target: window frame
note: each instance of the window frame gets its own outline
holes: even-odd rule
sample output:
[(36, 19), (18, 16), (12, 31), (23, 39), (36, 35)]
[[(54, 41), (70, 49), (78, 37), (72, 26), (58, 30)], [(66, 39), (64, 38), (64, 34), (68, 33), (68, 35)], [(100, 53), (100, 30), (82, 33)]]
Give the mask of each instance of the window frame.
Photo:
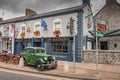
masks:
[[(35, 22), (34, 25), (34, 31), (38, 31), (36, 30), (41, 31), (41, 26), (40, 22)], [(38, 28), (39, 29), (36, 29), (36, 25)], [(38, 27), (38, 25), (39, 25), (39, 26)]]
[[(20, 32), (22, 32), (20, 33), (25, 32), (25, 34), (27, 30), (27, 26), (24, 24), (22, 24), (21, 27), (20, 31), (21, 30)], [(23, 29), (22, 28), (24, 28), (24, 32)]]
[[(53, 32), (56, 30), (60, 30), (60, 31), (62, 35), (62, 20), (58, 18), (56, 18), (53, 22)], [(56, 23), (60, 23), (59, 25), (60, 27), (58, 28), (60, 29), (56, 28)]]

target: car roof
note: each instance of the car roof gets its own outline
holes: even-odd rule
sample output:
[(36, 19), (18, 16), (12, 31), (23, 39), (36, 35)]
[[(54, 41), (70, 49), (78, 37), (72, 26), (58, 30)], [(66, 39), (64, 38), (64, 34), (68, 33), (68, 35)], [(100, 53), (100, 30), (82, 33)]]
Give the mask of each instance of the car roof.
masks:
[(41, 49), (45, 50), (45, 48), (41, 47), (27, 47), (24, 49), (30, 48), (37, 49)]

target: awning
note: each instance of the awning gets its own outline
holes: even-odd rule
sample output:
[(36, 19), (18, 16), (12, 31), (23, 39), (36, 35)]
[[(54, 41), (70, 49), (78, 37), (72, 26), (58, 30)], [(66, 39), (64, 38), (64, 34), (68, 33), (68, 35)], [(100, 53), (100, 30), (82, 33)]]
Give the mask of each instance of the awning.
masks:
[(116, 36), (120, 36), (120, 29), (116, 30), (113, 30), (109, 32), (105, 33), (105, 35), (103, 36), (107, 37)]

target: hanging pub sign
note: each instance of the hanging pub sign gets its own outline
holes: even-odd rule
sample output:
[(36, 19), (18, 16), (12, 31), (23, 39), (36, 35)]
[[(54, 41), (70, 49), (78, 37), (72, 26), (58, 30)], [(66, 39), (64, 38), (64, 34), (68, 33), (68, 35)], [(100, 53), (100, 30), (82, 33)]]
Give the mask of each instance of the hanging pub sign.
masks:
[(104, 37), (105, 32), (107, 32), (107, 23), (109, 23), (105, 20), (99, 19), (97, 19), (96, 29), (97, 27), (96, 31), (97, 29), (96, 34), (96, 36), (100, 37)]
[(66, 37), (62, 38), (58, 37), (59, 38), (46, 38), (46, 41), (64, 41), (73, 40), (73, 38), (71, 37)]
[(100, 19), (98, 19), (97, 22), (97, 32), (106, 32), (107, 30), (107, 21)]

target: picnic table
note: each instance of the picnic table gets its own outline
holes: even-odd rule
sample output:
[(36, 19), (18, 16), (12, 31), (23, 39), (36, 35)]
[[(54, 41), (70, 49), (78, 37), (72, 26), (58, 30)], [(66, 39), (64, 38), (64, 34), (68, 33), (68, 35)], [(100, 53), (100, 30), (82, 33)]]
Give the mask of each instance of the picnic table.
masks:
[(0, 59), (4, 62), (8, 63), (9, 61), (15, 63), (13, 64), (17, 64), (19, 61), (21, 56), (20, 55), (8, 54), (4, 53), (0, 53)]

